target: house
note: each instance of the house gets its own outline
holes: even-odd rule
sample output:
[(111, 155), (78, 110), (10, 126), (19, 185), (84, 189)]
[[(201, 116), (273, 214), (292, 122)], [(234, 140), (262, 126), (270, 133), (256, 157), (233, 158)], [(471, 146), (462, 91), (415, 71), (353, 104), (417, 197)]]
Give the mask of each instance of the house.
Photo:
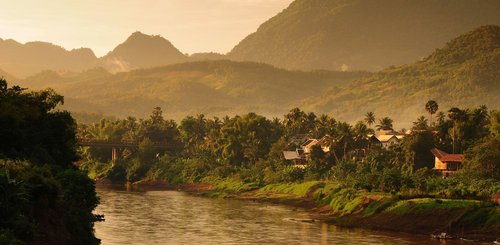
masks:
[(441, 172), (444, 177), (448, 176), (451, 174), (455, 173), (461, 169), (462, 169), (462, 164), (464, 159), (464, 155), (462, 154), (449, 154), (443, 151), (436, 148), (431, 149), (431, 151), (435, 158), (435, 165), (434, 169)]
[(374, 135), (368, 135), (368, 138), (371, 146), (378, 146), (382, 147), (386, 149), (390, 147), (391, 145), (398, 144), (406, 135), (395, 132), (391, 130), (380, 130)]
[[(330, 143), (332, 138), (328, 135), (326, 135), (320, 139), (307, 138), (303, 138), (306, 140), (294, 151), (283, 151), (283, 155), (286, 161), (287, 160), (293, 160), (295, 164), (304, 164), (307, 160), (311, 151), (313, 146), (318, 145), (319, 145), (324, 152), (329, 152), (330, 150)], [(294, 138), (292, 138), (292, 140), (297, 140)]]
[(310, 154), (311, 151), (313, 146), (318, 145), (321, 147), (321, 148), (325, 153), (330, 151), (330, 143), (332, 138), (328, 135), (326, 135), (320, 139), (310, 139), (303, 143), (301, 147), (304, 151), (305, 154)]
[(293, 164), (300, 165), (306, 163), (307, 160), (306, 155), (305, 155), (303, 150), (301, 149), (297, 149), (294, 151), (283, 151), (283, 153), (285, 160), (291, 160), (295, 163)]
[(399, 140), (403, 137), (399, 137), (395, 135), (379, 135), (379, 136), (375, 138), (377, 138), (381, 144), (383, 148), (387, 149), (388, 148), (392, 145), (398, 144), (401, 141)]

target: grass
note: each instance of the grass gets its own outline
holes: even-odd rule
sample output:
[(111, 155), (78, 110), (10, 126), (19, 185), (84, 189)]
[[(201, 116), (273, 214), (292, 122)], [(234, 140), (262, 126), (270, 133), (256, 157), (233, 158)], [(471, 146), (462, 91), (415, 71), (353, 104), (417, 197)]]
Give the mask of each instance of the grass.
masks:
[(325, 183), (320, 181), (308, 181), (310, 182), (298, 183), (289, 183), (273, 184), (267, 185), (258, 190), (258, 192), (262, 194), (267, 193), (275, 193), (288, 194), (293, 195), (297, 197), (304, 197), (314, 188), (320, 188), (325, 186)]
[(214, 185), (214, 189), (218, 191), (224, 191), (230, 193), (237, 193), (239, 192), (252, 190), (258, 188), (258, 184), (256, 183), (244, 183), (244, 182), (231, 179), (226, 179), (216, 182)]
[(388, 212), (399, 214), (414, 213), (421, 213), (434, 210), (441, 209), (449, 210), (454, 209), (467, 208), (479, 205), (481, 201), (469, 200), (460, 200), (444, 199), (422, 198), (418, 198), (414, 199), (404, 200), (399, 201), (392, 206), (387, 209)]
[(491, 207), (482, 207), (473, 209), (469, 209), (460, 220), (459, 223), (462, 225), (472, 225), (490, 227), (495, 227), (500, 228), (500, 209), (493, 206)]

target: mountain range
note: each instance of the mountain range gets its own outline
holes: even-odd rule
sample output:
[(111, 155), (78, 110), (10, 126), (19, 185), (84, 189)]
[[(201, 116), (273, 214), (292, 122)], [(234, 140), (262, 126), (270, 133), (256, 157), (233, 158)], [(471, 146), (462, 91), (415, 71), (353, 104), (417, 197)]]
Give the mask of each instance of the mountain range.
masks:
[[(295, 106), (316, 113), (327, 113), (339, 119), (352, 122), (360, 119), (368, 111), (374, 111), (378, 117), (389, 116), (406, 127), (419, 115), (425, 114), (424, 105), (430, 99), (438, 101), (442, 111), (452, 106), (471, 107), (484, 104), (493, 109), (500, 109), (500, 28), (497, 24), (477, 27), (458, 33), (468, 26), (489, 22), (498, 22), (500, 1), (427, 0), (423, 1), (408, 1), (384, 0), (378, 1), (296, 0), (285, 10), (262, 25), (256, 32), (245, 39), (226, 55), (214, 53), (184, 54), (165, 38), (136, 32), (103, 57), (96, 57), (90, 49), (83, 48), (69, 51), (52, 44), (40, 42), (21, 44), (13, 40), (0, 40), (0, 74), (10, 82), (34, 89), (51, 87), (66, 97), (65, 108), (75, 112), (98, 112), (105, 115), (121, 117), (131, 116), (144, 117), (156, 106), (162, 107), (167, 117), (178, 120), (187, 115), (201, 113), (211, 116), (235, 115), (252, 111), (271, 117), (281, 116)], [(377, 72), (350, 71), (359, 69), (381, 70)], [(447, 41), (442, 40), (452, 35)]]
[(77, 72), (97, 67), (103, 67), (111, 72), (120, 72), (192, 61), (226, 59), (238, 61), (251, 61), (265, 63), (281, 68), (293, 70), (358, 70), (379, 71), (389, 66), (412, 63), (425, 57), (456, 36), (483, 25), (500, 25), (500, 1), (496, 0), (424, 0), (420, 1), (388, 0), (295, 0), (290, 6), (261, 25), (256, 32), (249, 35), (233, 48), (228, 54), (206, 53), (188, 55), (183, 53), (165, 38), (157, 35), (147, 35), (137, 31), (103, 57), (96, 57), (90, 48), (81, 48), (68, 51), (56, 45), (42, 42), (32, 42), (21, 44), (13, 40), (0, 40), (0, 68), (20, 78), (24, 78), (45, 70)]
[(291, 71), (260, 63), (223, 60), (189, 62), (153, 68), (141, 69), (113, 74), (102, 68), (91, 69), (83, 72), (64, 72), (46, 71), (19, 81), (21, 85), (36, 89), (51, 87), (65, 96), (66, 101), (65, 108), (75, 112), (99, 112), (103, 114), (121, 117), (131, 116), (146, 117), (155, 106), (161, 106), (167, 117), (179, 120), (188, 115), (202, 113), (208, 116), (219, 116), (239, 114), (252, 111), (271, 117), (280, 117), (292, 108), (297, 107), (320, 114), (326, 113), (338, 119), (353, 122), (361, 120), (366, 112), (373, 111), (379, 117), (389, 116), (394, 119), (397, 125), (409, 126), (418, 116), (427, 114), (423, 106), (429, 100), (437, 100), (441, 110), (445, 111), (453, 106), (466, 107), (476, 107), (484, 104), (493, 109), (500, 109), (500, 27), (491, 25), (477, 28), (454, 39), (422, 60), (409, 65), (393, 66), (376, 73), (362, 72), (316, 71)]

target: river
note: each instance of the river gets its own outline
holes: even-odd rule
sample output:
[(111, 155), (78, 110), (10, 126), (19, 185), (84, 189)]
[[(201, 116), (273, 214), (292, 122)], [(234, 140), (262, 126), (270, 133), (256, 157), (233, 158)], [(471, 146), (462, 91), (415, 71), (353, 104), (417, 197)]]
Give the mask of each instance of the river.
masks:
[[(101, 202), (95, 213), (104, 214), (106, 221), (95, 224), (96, 236), (101, 239), (103, 245), (148, 244), (293, 244), (382, 244), (386, 245), (399, 244), (441, 244), (425, 236), (371, 231), (359, 229), (346, 229), (318, 222), (310, 223), (295, 221), (308, 218), (308, 213), (285, 206), (233, 200), (205, 198), (174, 191), (132, 192), (108, 189), (97, 189)], [(456, 241), (445, 244), (471, 244)]]

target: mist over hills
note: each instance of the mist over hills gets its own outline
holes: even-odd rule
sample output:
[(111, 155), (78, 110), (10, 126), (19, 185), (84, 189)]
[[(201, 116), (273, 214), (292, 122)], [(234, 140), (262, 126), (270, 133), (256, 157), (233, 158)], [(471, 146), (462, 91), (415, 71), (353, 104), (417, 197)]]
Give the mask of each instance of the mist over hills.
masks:
[(255, 33), (251, 34), (239, 43), (228, 55), (228, 59), (262, 62), (283, 68), (308, 70), (321, 69), (338, 70), (342, 68), (352, 70), (365, 70), (376, 71), (392, 65), (400, 65), (414, 62), (426, 56), (449, 40), (474, 28), (489, 24), (500, 24), (500, 1), (494, 0), (473, 1), (467, 0), (428, 0), (420, 1), (386, 0), (296, 0), (285, 10), (261, 25)]
[(240, 114), (252, 111), (269, 116), (281, 116), (294, 107), (300, 105), (300, 101), (306, 98), (314, 96), (327, 89), (343, 86), (351, 81), (367, 75), (367, 72), (351, 72), (317, 71), (313, 72), (291, 71), (276, 68), (265, 64), (220, 60), (218, 61), (203, 61), (184, 63), (154, 68), (112, 74), (101, 68), (88, 70), (80, 73), (60, 73), (48, 71), (43, 72), (25, 79), (21, 85), (35, 89), (50, 87), (65, 96), (65, 108), (77, 112), (100, 112), (106, 115), (122, 117), (130, 116), (143, 117), (149, 115), (152, 109), (157, 106), (162, 107), (167, 117), (179, 120), (186, 116), (201, 113), (211, 116), (220, 116)]
[(362, 119), (363, 112), (374, 111), (378, 117), (390, 116), (397, 122), (412, 122), (420, 115), (427, 115), (423, 105), (430, 99), (437, 101), (441, 110), (446, 111), (452, 106), (465, 107), (475, 107), (485, 104), (491, 109), (500, 109), (500, 26), (483, 26), (458, 37), (449, 42), (443, 47), (421, 61), (413, 64), (396, 67), (391, 67), (365, 78), (353, 82), (339, 90), (335, 89), (326, 92), (317, 98), (311, 98), (305, 102), (306, 108), (311, 110), (328, 113), (351, 120)]
[(366, 112), (373, 111), (379, 117), (388, 116), (394, 119), (397, 125), (409, 126), (418, 116), (427, 114), (423, 106), (429, 100), (436, 100), (444, 112), (452, 106), (467, 107), (476, 107), (484, 104), (493, 109), (500, 108), (500, 26), (484, 26), (466, 33), (454, 39), (422, 60), (410, 65), (394, 66), (377, 73), (320, 71), (309, 72), (284, 70), (260, 63), (246, 62), (236, 62), (227, 60), (191, 62), (147, 69), (142, 69), (113, 74), (102, 68), (88, 70), (80, 73), (61, 73), (46, 71), (25, 79), (21, 85), (36, 89), (51, 87), (66, 97), (65, 108), (77, 112), (99, 112), (105, 115), (125, 117), (130, 115), (140, 117), (147, 116), (153, 107), (161, 106), (168, 117), (179, 120), (188, 115), (202, 113), (208, 116), (220, 116), (246, 113), (251, 111), (271, 117), (280, 117), (293, 107), (297, 107), (320, 114), (326, 113), (338, 119), (353, 122), (361, 119)]

